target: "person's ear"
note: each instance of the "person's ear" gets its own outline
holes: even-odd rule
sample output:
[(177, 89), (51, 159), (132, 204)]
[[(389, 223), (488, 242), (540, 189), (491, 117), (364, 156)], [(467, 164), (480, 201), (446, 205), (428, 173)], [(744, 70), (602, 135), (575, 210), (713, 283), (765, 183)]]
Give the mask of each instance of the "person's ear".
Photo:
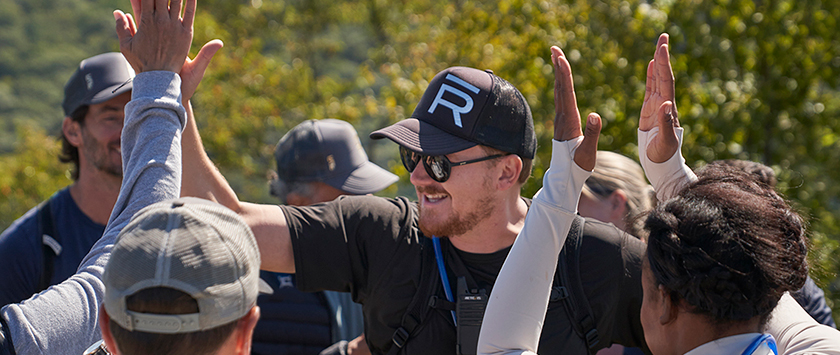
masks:
[(679, 313), (678, 304), (673, 301), (669, 293), (663, 285), (659, 285), (657, 291), (659, 293), (660, 301), (659, 314), (660, 312), (659, 321), (661, 325), (666, 325), (675, 322), (677, 318)]
[(501, 169), (498, 181), (499, 186), (499, 190), (505, 190), (517, 184), (523, 165), (521, 158), (513, 153), (499, 158), (501, 160), (496, 168)]
[(260, 311), (259, 307), (255, 305), (244, 317), (240, 319), (236, 331), (237, 335), (236, 354), (247, 355), (251, 353), (251, 346), (254, 329), (260, 317)]
[(617, 189), (612, 192), (608, 198), (609, 203), (611, 208), (611, 215), (614, 220), (623, 220), (628, 213), (627, 208), (627, 203), (628, 199), (626, 194), (622, 189)]
[(72, 146), (76, 147), (80, 146), (82, 142), (81, 125), (80, 123), (75, 121), (69, 117), (65, 117), (62, 123), (62, 131), (64, 136)]
[(99, 314), (99, 324), (103, 340), (104, 343), (110, 354), (118, 355), (119, 353), (117, 346), (109, 327), (110, 323), (110, 319), (105, 310), (104, 304), (100, 305)]

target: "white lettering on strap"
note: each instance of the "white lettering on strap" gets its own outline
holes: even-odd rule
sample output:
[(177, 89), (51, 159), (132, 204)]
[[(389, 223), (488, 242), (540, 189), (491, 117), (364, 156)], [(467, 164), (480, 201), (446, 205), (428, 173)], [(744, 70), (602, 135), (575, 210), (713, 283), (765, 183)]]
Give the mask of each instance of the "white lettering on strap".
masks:
[[(448, 108), (452, 111), (454, 121), (457, 126), (463, 128), (460, 114), (470, 113), (474, 105), (474, 101), (470, 95), (454, 87), (447, 84), (442, 84), (437, 93), (435, 98), (429, 108), (428, 113), (433, 114), (438, 105), (439, 104)], [(478, 94), (480, 89), (451, 74), (447, 74), (446, 79), (458, 84), (463, 87), (476, 94)], [(460, 97), (465, 100), (464, 106), (459, 106), (449, 101), (444, 100), (442, 96), (446, 90)]]

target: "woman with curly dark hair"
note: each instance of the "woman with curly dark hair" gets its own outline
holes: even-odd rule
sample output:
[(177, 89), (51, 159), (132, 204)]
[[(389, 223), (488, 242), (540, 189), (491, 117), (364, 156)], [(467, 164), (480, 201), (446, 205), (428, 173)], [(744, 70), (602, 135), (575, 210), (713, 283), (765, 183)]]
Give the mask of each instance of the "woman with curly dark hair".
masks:
[(677, 197), (667, 201), (652, 211), (644, 224), (649, 232), (647, 256), (643, 266), (643, 281), (644, 297), (641, 316), (647, 342), (655, 354), (700, 354), (776, 353), (775, 340), (761, 332), (770, 314), (786, 291), (797, 291), (804, 283), (807, 276), (806, 245), (802, 220), (772, 188), (758, 182), (740, 170), (723, 167), (706, 168), (698, 180), (681, 191)]
[(642, 278), (644, 295), (641, 317), (647, 343), (654, 354), (836, 354), (840, 349), (840, 331), (818, 324), (786, 293), (801, 288), (807, 277), (807, 249), (802, 219), (772, 187), (741, 169), (725, 166), (707, 167), (697, 176), (687, 167), (680, 152), (683, 130), (679, 124), (674, 92), (674, 78), (670, 63), (667, 33), (660, 36), (654, 59), (649, 63), (645, 97), (639, 123), (640, 162), (660, 201), (664, 201), (646, 218), (645, 229), (649, 232), (647, 254), (644, 261)]

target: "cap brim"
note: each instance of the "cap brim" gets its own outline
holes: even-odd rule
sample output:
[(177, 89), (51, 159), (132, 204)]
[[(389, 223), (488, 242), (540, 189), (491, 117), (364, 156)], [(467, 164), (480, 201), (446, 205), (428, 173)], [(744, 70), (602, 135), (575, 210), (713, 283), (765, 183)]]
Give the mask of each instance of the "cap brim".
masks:
[(371, 194), (382, 190), (394, 183), (398, 181), (399, 177), (371, 162), (367, 161), (346, 175), (342, 175), (326, 178), (324, 183), (348, 193), (358, 195)]
[(116, 84), (106, 88), (102, 90), (82, 104), (87, 105), (97, 104), (105, 102), (133, 89), (133, 79), (125, 83)]
[(413, 118), (409, 118), (392, 125), (373, 132), (369, 137), (376, 139), (387, 138), (402, 146), (419, 153), (426, 155), (444, 155), (470, 148), (478, 144), (448, 133), (433, 126), (423, 121)]
[(272, 288), (266, 281), (261, 278), (259, 278), (258, 285), (260, 294), (273, 294), (274, 292)]

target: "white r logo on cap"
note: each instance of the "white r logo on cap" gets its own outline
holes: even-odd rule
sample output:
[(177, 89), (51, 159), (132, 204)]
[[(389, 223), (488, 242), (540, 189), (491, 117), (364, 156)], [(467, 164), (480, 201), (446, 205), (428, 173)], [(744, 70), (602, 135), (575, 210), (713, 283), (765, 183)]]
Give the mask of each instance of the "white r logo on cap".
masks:
[(91, 90), (92, 87), (94, 83), (93, 80), (91, 73), (87, 73), (85, 76), (85, 79), (87, 90)]
[[(454, 87), (447, 84), (442, 84), (437, 93), (435, 98), (429, 108), (428, 113), (433, 114), (438, 104), (451, 109), (453, 115), (454, 123), (459, 127), (463, 128), (460, 114), (469, 113), (474, 105), (474, 101), (470, 95)], [(451, 74), (447, 74), (446, 79), (458, 84), (463, 87), (476, 94), (478, 94), (480, 89)], [(459, 106), (449, 101), (444, 100), (442, 97), (445, 91), (452, 93), (464, 99), (465, 103), (464, 106)]]

